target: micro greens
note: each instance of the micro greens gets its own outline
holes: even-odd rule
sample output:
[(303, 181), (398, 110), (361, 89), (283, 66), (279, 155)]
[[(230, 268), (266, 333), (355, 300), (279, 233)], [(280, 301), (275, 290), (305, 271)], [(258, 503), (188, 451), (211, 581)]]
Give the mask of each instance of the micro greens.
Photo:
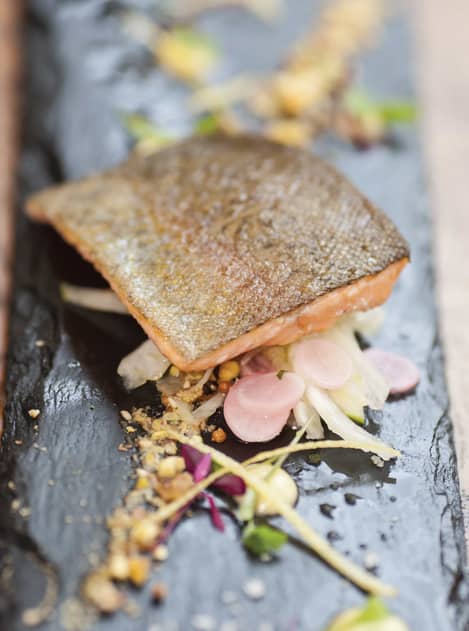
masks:
[(203, 453), (207, 453), (223, 467), (244, 479), (245, 483), (250, 487), (261, 497), (269, 502), (279, 514), (285, 518), (297, 531), (301, 535), (312, 551), (329, 564), (334, 569), (363, 590), (375, 595), (392, 596), (397, 592), (393, 587), (387, 585), (370, 573), (353, 563), (333, 548), (318, 534), (310, 526), (299, 514), (280, 497), (272, 493), (267, 483), (249, 470), (249, 468), (223, 453), (203, 443), (199, 443), (174, 430), (168, 428), (160, 433), (183, 444), (189, 444)]
[(242, 541), (245, 548), (252, 554), (256, 556), (260, 556), (274, 552), (281, 548), (289, 538), (285, 533), (266, 524), (255, 525), (252, 521), (243, 529)]
[(395, 123), (411, 123), (415, 121), (417, 117), (417, 111), (414, 104), (407, 101), (393, 100), (377, 101), (368, 95), (365, 91), (357, 89), (351, 89), (344, 95), (344, 106), (351, 114), (358, 117), (372, 115), (378, 117), (381, 121), (387, 125)]

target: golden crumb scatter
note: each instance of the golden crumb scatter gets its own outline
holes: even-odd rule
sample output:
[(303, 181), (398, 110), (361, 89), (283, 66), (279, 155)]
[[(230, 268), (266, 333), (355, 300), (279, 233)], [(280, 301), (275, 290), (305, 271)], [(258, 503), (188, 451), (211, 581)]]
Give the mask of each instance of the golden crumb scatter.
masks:
[(38, 409), (33, 408), (28, 410), (28, 415), (32, 418), (34, 419), (38, 418), (40, 414), (40, 410)]
[(125, 410), (121, 410), (120, 413), (121, 416), (125, 421), (130, 422), (132, 419), (132, 417), (129, 411)]
[(108, 567), (110, 576), (114, 579), (118, 580), (123, 581), (127, 580), (129, 575), (129, 562), (127, 556), (124, 554), (117, 553), (110, 556), (108, 563)]
[(167, 502), (172, 501), (185, 494), (193, 485), (192, 475), (187, 472), (182, 472), (174, 477), (174, 478), (162, 480), (157, 480), (155, 487), (161, 497)]
[(155, 542), (160, 530), (155, 521), (147, 517), (135, 523), (130, 532), (130, 540), (138, 546), (142, 550), (147, 550), (151, 549)]
[(133, 584), (139, 587), (143, 585), (147, 580), (149, 576), (150, 572), (150, 558), (138, 555), (134, 555), (129, 560), (129, 578)]
[(105, 572), (98, 570), (87, 577), (83, 586), (83, 594), (87, 601), (91, 603), (100, 611), (104, 613), (112, 613), (121, 607), (124, 602), (124, 597), (109, 578)]
[(163, 544), (160, 544), (154, 549), (153, 554), (153, 558), (154, 560), (159, 562), (163, 562), (167, 560), (169, 556), (169, 552), (167, 546)]
[(160, 478), (172, 478), (183, 471), (184, 471), (185, 467), (184, 459), (179, 456), (168, 456), (160, 462), (157, 469), (157, 473)]

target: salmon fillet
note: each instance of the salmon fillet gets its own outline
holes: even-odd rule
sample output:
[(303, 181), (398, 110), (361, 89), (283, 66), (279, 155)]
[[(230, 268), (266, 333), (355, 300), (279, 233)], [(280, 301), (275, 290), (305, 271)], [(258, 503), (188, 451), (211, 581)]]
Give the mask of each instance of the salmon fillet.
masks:
[(191, 138), (151, 156), (134, 156), (119, 166), (101, 174), (54, 187), (32, 196), (26, 206), (31, 218), (52, 224), (61, 235), (95, 265), (159, 349), (178, 367), (184, 371), (205, 369), (259, 346), (288, 343), (309, 332), (328, 328), (345, 312), (372, 308), (386, 301), (399, 274), (409, 258), (409, 247), (394, 225), (333, 168), (307, 151), (286, 147), (255, 136), (225, 137)]

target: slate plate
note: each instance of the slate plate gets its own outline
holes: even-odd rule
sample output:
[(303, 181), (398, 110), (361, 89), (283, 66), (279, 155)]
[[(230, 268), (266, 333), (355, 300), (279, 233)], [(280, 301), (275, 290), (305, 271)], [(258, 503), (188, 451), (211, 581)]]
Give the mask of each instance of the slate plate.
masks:
[[(2, 559), (0, 613), (4, 630), (22, 630), (21, 610), (39, 601), (44, 589), (43, 562), (49, 562), (59, 578), (59, 607), (44, 628), (50, 631), (64, 628), (67, 610), (91, 564), (103, 556), (107, 538), (103, 521), (132, 483), (132, 454), (116, 451), (124, 436), (118, 421), (118, 409), (131, 403), (115, 376), (116, 362), (143, 337), (137, 326), (123, 317), (89, 313), (59, 304), (58, 280), (99, 284), (96, 274), (48, 228), (32, 225), (18, 215), (18, 247), (8, 369), (8, 400), (0, 466), (0, 550)], [(292, 458), (288, 466), (301, 487), (300, 513), (341, 550), (360, 564), (370, 552), (378, 559), (378, 575), (401, 589), (392, 606), (414, 630), (445, 631), (469, 629), (464, 544), (457, 475), (434, 302), (429, 219), (420, 148), (416, 130), (399, 131), (397, 147), (380, 147), (364, 154), (326, 138), (315, 148), (343, 170), (372, 200), (390, 214), (412, 245), (413, 263), (404, 274), (387, 308), (387, 323), (376, 344), (409, 355), (421, 368), (422, 380), (415, 396), (391, 403), (369, 420), (369, 428), (404, 453), (395, 465), (378, 470), (364, 454), (326, 454), (319, 466), (302, 457)], [(116, 111), (140, 109), (177, 133), (189, 132), (190, 124), (184, 109), (184, 87), (155, 70), (147, 52), (120, 32), (116, 11), (130, 2), (30, 0), (27, 27), (28, 87), (20, 185), (22, 196), (56, 180), (83, 175), (123, 159), (129, 147)], [(150, 606), (148, 590), (132, 593), (140, 608), (140, 616), (131, 621), (123, 614), (94, 623), (95, 630), (189, 629), (196, 615), (208, 615), (220, 629), (223, 623), (236, 619), (238, 629), (322, 630), (331, 616), (343, 608), (363, 602), (363, 595), (298, 545), (287, 545), (273, 563), (252, 562), (240, 549), (237, 526), (230, 520), (224, 536), (213, 530), (202, 510), (179, 528), (170, 542), (170, 559), (153, 576), (169, 585), (169, 596), (163, 607)], [(272, 28), (235, 9), (208, 14), (198, 20), (201, 26), (222, 42), (228, 58), (221, 75), (245, 69), (266, 70), (274, 66), (317, 9), (313, 2), (296, 0), (283, 23)], [(379, 50), (370, 53), (363, 66), (361, 79), (374, 93), (400, 98), (413, 98), (410, 64), (412, 57), (406, 20), (402, 17), (391, 21)], [(255, 603), (244, 596), (241, 588), (247, 577), (259, 577), (266, 585), (265, 599)], [(10, 508), (15, 496), (31, 512), (27, 518)], [(222, 600), (225, 591), (236, 592), (236, 603), (227, 605)], [(335, 506), (332, 520), (319, 510), (323, 503)], [(26, 414), (30, 407), (42, 410), (37, 422)], [(354, 506), (346, 502), (346, 492), (360, 496)], [(134, 395), (147, 402), (153, 390)]]

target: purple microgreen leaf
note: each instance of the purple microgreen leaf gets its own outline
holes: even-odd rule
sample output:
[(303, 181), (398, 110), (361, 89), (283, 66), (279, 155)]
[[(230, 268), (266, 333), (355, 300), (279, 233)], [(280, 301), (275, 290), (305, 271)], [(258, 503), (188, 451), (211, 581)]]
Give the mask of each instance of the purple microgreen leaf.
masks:
[(211, 469), (211, 454), (204, 454), (197, 464), (193, 473), (194, 482), (198, 483), (206, 477), (209, 473)]
[(165, 543), (179, 522), (183, 517), (186, 511), (189, 507), (190, 503), (184, 506), (175, 513), (167, 523), (163, 530), (160, 533), (154, 545), (155, 549), (158, 545)]
[(224, 532), (225, 526), (220, 512), (215, 502), (213, 497), (208, 493), (204, 492), (203, 494), (205, 498), (209, 503), (211, 519), (213, 525), (218, 531)]
[(193, 447), (185, 444), (181, 446), (180, 452), (185, 462), (186, 470), (190, 473), (194, 473), (199, 462), (203, 458), (202, 453)]
[(244, 494), (246, 490), (246, 485), (244, 481), (241, 477), (231, 474), (226, 474), (221, 477), (213, 483), (213, 487), (231, 496), (239, 496)]

